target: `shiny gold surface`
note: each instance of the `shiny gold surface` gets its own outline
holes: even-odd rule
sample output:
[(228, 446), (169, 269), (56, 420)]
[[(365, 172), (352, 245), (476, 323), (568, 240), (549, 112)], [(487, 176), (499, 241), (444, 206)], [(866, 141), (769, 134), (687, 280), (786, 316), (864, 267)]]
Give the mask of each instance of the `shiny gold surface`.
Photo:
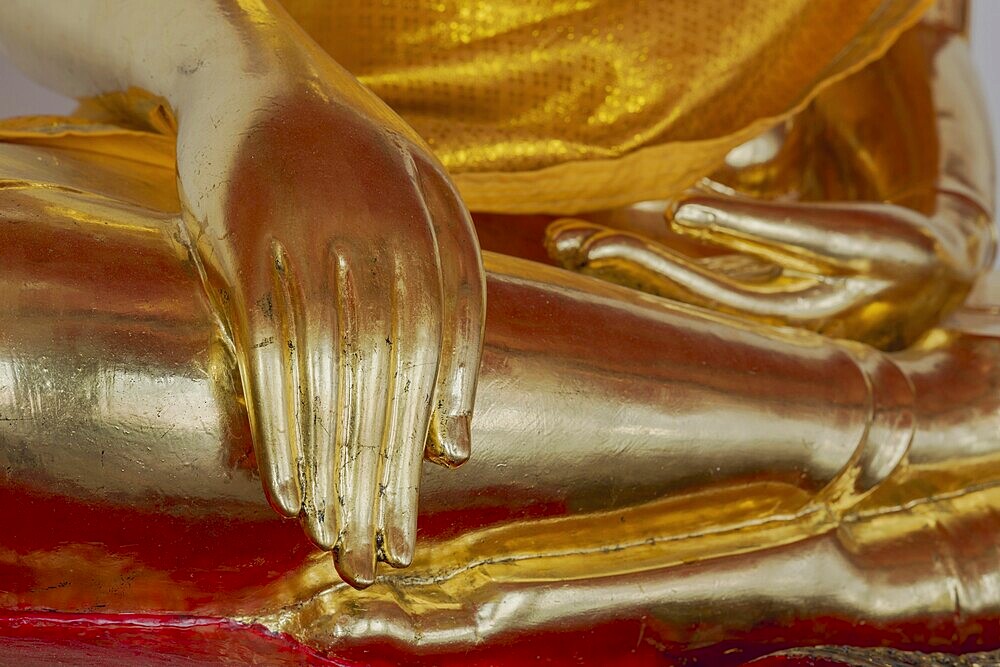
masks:
[[(318, 646), (362, 646), (388, 640), (409, 650), (431, 652), (541, 629), (583, 627), (611, 618), (651, 612), (692, 644), (812, 609), (875, 622), (920, 615), (996, 613), (997, 542), (992, 535), (1000, 435), (1000, 346), (985, 334), (934, 332), (923, 344), (895, 357), (792, 330), (768, 330), (536, 264), (488, 255), (490, 315), (474, 431), (476, 454), (460, 471), (424, 468), (422, 512), (433, 517), (476, 506), (557, 507), (539, 518), (488, 524), (474, 512), (454, 527), (456, 537), (424, 539), (407, 571), (384, 570), (365, 593), (346, 587), (319, 553), (271, 584), (206, 598), (127, 554), (60, 545), (49, 551), (4, 557), (30, 563), (37, 580), (69, 583), (5, 594), (9, 604), (77, 609), (180, 609), (260, 621)], [(248, 462), (248, 419), (234, 384), (237, 370), (189, 256), (177, 248), (178, 221), (126, 204), (91, 209), (85, 196), (74, 202), (50, 198), (52, 189), (34, 188), (6, 193), (3, 297), (5, 306), (2, 450), (5, 479), (85, 502), (100, 499), (116, 512), (169, 508), (182, 516), (216, 515), (233, 520), (272, 516)], [(3, 146), (5, 165), (57, 156), (65, 169), (84, 164), (88, 156), (64, 150)], [(157, 291), (123, 289), (120, 275), (156, 278)], [(971, 560), (958, 535), (979, 533), (984, 551)], [(57, 202), (80, 211), (64, 223), (50, 213)], [(905, 569), (884, 554), (908, 552)], [(726, 582), (725, 607), (717, 607), (720, 580)], [(690, 634), (691, 619), (713, 619)], [(124, 575), (132, 582), (124, 589), (110, 585)]]
[[(285, 13), (254, 3), (181, 3), (150, 12), (143, 4), (81, 3), (70, 10), (17, 1), (4, 9), (3, 38), (15, 57), (42, 48), (48, 55), (34, 62), (34, 71), (74, 94), (104, 94), (136, 86), (164, 99), (177, 115), (176, 164), (184, 236), (240, 366), (264, 486), (276, 511), (298, 517), (317, 546), (334, 551), (340, 572), (360, 586), (371, 582), (377, 558), (404, 567), (413, 556), (420, 455), (430, 429), (428, 456), (450, 466), (468, 458), (470, 420), (482, 339), (483, 296), (481, 259), (469, 216), (443, 171), (411, 129), (307, 39)], [(83, 66), (93, 67), (88, 77), (76, 78)], [(357, 164), (365, 164), (367, 177), (358, 177)], [(31, 27), (47, 25), (44, 37)], [(173, 40), (177, 49), (160, 49)]]
[[(993, 264), (996, 234), (992, 218), (994, 172), (990, 157), (975, 144), (990, 133), (964, 38), (925, 25), (904, 35), (882, 61), (819, 95), (809, 117), (765, 135), (731, 153), (725, 166), (696, 191), (660, 205), (674, 234), (697, 241), (723, 257), (702, 258), (671, 246), (670, 239), (650, 238), (647, 230), (629, 230), (606, 220), (562, 219), (549, 226), (546, 243), (551, 256), (565, 267), (659, 295), (772, 324), (788, 324), (893, 350), (909, 345), (960, 303), (980, 273)], [(883, 108), (898, 109), (898, 113), (878, 114)]]
[[(805, 0), (701, 0), (583, 1), (513, 0), (420, 0), (413, 2), (286, 0), (284, 8), (321, 47), (394, 109), (425, 139), (452, 176), (471, 210), (569, 214), (675, 195), (721, 164), (728, 152), (799, 110), (821, 90), (877, 58), (932, 5), (931, 0), (854, 0), (848, 3)], [(213, 98), (234, 111), (262, 95), (281, 77), (274, 65), (299, 60), (287, 50), (285, 13), (273, 1), (173, 2), (151, 11), (140, 3), (91, 10), (87, 2), (57, 9), (25, 0), (21, 11), (5, 10), (8, 48), (16, 63), (77, 98), (137, 86), (178, 101), (160, 88), (169, 79), (183, 86), (201, 78), (192, 93), (207, 108)], [(229, 131), (214, 124), (240, 121), (227, 115), (213, 118), (210, 126), (225, 136)], [(39, 62), (24, 55), (35, 48), (48, 54)], [(225, 88), (238, 89), (227, 101)]]
[[(0, 537), (0, 605), (76, 612), (167, 612), (232, 618), (286, 632), (311, 646), (364, 653), (393, 645), (411, 656), (511, 645), (530, 635), (588, 630), (623, 618), (656, 627), (657, 640), (695, 648), (820, 618), (876, 627), (932, 627), (946, 619), (951, 641), (974, 635), (979, 620), (1000, 615), (1000, 281), (985, 273), (994, 253), (991, 157), (982, 149), (988, 131), (956, 22), (935, 16), (866, 68), (915, 19), (922, 3), (859, 3), (834, 30), (809, 31), (821, 5), (787, 2), (788, 25), (803, 28), (801, 39), (824, 34), (805, 70), (787, 71), (775, 60), (783, 107), (771, 114), (748, 103), (728, 132), (708, 112), (735, 114), (733, 105), (693, 104), (700, 131), (724, 134), (713, 144), (718, 159), (686, 163), (699, 149), (679, 152), (676, 168), (703, 179), (697, 193), (642, 186), (640, 145), (611, 166), (599, 155), (576, 175), (582, 152), (550, 181), (540, 171), (500, 164), (510, 178), (490, 195), (534, 211), (540, 199), (510, 197), (523, 183), (559, 198), (554, 182), (594, 190), (548, 213), (585, 212), (547, 228), (550, 253), (580, 271), (479, 250), (463, 202), (416, 132), (307, 39), (289, 16), (267, 2), (81, 3), (88, 15), (25, 1), (0, 7), (0, 43), (39, 77), (88, 99), (74, 118), (21, 119), (0, 125), (0, 493), (29, 500), (5, 516), (52, 505), (53, 528), (38, 536), (20, 526)], [(733, 29), (769, 59), (775, 4), (750, 5)], [(362, 60), (367, 50), (389, 57), (382, 44), (334, 38), (350, 24), (326, 24), (292, 4), (305, 29)], [(386, 13), (399, 19), (379, 39), (418, 33), (431, 8)], [(767, 83), (740, 76), (700, 88), (708, 100)], [(751, 63), (728, 41), (717, 61), (698, 52), (706, 73), (719, 63)], [(654, 118), (684, 124), (648, 99), (627, 125)], [(417, 66), (400, 99), (416, 101), (426, 74)], [(597, 50), (609, 58), (631, 55), (644, 41)], [(103, 517), (92, 524), (60, 525), (60, 515)], [(313, 545), (284, 529), (298, 515)], [(549, 20), (511, 11), (511, 27)], [(469, 52), (488, 55), (494, 45), (470, 39)], [(553, 130), (552, 108), (534, 130)], [(603, 202), (630, 203), (628, 209), (598, 210)]]
[(791, 114), (824, 87), (881, 55), (899, 32), (916, 22), (931, 2), (924, 0), (855, 0), (849, 3), (818, 3), (807, 0), (700, 1), (668, 0), (557, 2), (546, 0), (422, 0), (411, 2), (292, 0), (282, 3), (318, 43), (405, 118), (428, 142), (453, 176), (469, 208), (482, 211), (573, 213), (674, 195), (720, 163), (727, 152)]

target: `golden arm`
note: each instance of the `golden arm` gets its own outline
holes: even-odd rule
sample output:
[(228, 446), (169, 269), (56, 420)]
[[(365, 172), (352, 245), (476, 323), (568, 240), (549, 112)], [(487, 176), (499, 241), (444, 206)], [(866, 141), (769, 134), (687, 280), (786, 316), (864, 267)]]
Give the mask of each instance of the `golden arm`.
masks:
[(227, 328), (246, 392), (264, 489), (276, 511), (300, 518), (318, 546), (331, 550), (344, 577), (361, 586), (372, 580), (376, 557), (402, 567), (412, 558), (421, 453), (450, 466), (468, 458), (469, 430), (482, 338), (484, 294), (481, 260), (468, 215), (443, 169), (402, 121), (319, 49), (275, 3), (231, 0), (157, 3), (93, 0), (68, 3), (15, 1), (0, 6), (0, 44), (16, 63), (40, 80), (72, 96), (91, 96), (138, 88), (165, 99), (178, 119), (177, 174), (183, 218), (207, 292)]

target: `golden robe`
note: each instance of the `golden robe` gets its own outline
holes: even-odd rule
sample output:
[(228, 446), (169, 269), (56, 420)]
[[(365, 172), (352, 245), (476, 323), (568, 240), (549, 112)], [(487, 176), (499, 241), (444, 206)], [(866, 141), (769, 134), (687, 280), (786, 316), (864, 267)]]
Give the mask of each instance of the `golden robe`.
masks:
[[(288, 11), (322, 47), (406, 119), (428, 143), (454, 178), (469, 208), (475, 211), (566, 214), (670, 197), (714, 170), (730, 150), (803, 108), (819, 91), (881, 57), (900, 33), (915, 23), (932, 0), (337, 0), (284, 0)], [(77, 142), (81, 133), (113, 139), (116, 130), (106, 124), (38, 120), (0, 127), (0, 138), (30, 141), (35, 131)], [(155, 131), (169, 131), (169, 122), (157, 122), (151, 109)], [(123, 143), (146, 141), (134, 136)]]

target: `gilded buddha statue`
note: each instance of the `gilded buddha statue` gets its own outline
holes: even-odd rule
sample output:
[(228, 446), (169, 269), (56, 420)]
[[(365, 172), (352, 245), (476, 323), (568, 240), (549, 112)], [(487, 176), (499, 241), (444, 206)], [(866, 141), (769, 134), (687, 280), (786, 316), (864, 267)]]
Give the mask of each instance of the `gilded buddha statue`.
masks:
[(495, 0), (342, 1), (186, 0), (166, 3), (8, 0), (0, 8), (0, 48), (30, 75), (82, 101), (73, 116), (6, 119), (0, 126), (0, 656), (25, 661), (317, 664), (517, 664), (521, 661), (737, 664), (755, 656), (831, 644), (957, 653), (1000, 649), (1000, 286), (990, 274), (996, 244), (990, 136), (967, 50), (965, 3), (920, 0), (651, 2)]

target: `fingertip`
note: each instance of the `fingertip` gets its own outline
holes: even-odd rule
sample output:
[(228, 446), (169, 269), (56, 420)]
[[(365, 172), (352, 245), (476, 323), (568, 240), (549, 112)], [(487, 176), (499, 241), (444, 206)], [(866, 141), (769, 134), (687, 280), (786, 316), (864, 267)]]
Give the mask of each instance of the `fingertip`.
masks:
[(717, 210), (711, 207), (694, 200), (689, 200), (679, 205), (673, 212), (672, 221), (686, 227), (697, 228), (704, 228), (719, 223)]
[(286, 517), (293, 518), (299, 514), (301, 507), (301, 500), (300, 491), (296, 480), (287, 478), (277, 478), (272, 475), (272, 480), (268, 485), (268, 499), (273, 508), (280, 514)]
[(406, 521), (404, 526), (393, 526), (380, 533), (381, 553), (382, 559), (394, 568), (405, 568), (411, 564), (415, 553), (416, 531), (415, 521)]
[(337, 534), (333, 527), (327, 519), (327, 512), (321, 511), (315, 515), (308, 517), (305, 523), (305, 529), (309, 537), (318, 548), (327, 551), (332, 551), (336, 543)]
[(428, 460), (451, 469), (463, 465), (471, 456), (471, 415), (467, 414), (459, 415), (447, 415), (434, 420), (431, 432)]
[(550, 257), (564, 265), (575, 265), (579, 263), (581, 251), (589, 239), (603, 229), (599, 226), (583, 221), (570, 218), (564, 218), (553, 222), (546, 228), (544, 244)]
[(339, 546), (333, 550), (334, 565), (341, 578), (348, 584), (357, 589), (367, 588), (375, 581), (376, 555), (374, 549), (366, 549), (346, 548)]
[[(266, 347), (253, 348), (248, 385), (251, 389), (249, 397), (249, 408), (255, 450), (265, 492), (272, 507), (283, 517), (296, 517), (301, 510), (302, 498), (298, 477), (298, 451), (294, 426), (290, 421), (286, 408), (285, 393), (286, 371), (280, 356), (272, 354)], [(273, 341), (273, 336), (260, 336), (254, 337)]]

